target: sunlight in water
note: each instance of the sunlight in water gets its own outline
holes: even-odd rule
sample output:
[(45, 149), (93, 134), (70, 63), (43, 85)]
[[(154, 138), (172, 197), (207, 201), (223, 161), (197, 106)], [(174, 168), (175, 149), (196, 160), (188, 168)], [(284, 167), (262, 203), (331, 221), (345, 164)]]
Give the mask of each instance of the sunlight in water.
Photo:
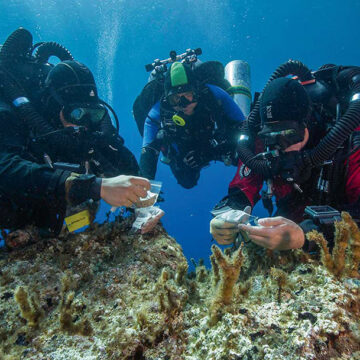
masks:
[(111, 104), (113, 101), (113, 83), (114, 71), (116, 67), (116, 52), (121, 36), (121, 24), (123, 19), (122, 2), (118, 1), (111, 1), (113, 6), (109, 6), (109, 0), (103, 3), (99, 3), (99, 35), (97, 43), (97, 57), (98, 61), (95, 73), (99, 88), (103, 90), (103, 99)]

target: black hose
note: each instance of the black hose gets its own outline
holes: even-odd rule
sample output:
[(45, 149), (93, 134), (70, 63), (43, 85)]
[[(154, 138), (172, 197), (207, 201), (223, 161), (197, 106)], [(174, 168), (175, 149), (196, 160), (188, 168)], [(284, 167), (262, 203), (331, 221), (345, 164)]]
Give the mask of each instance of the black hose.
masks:
[(74, 60), (73, 56), (72, 55), (69, 50), (68, 50), (63, 46), (55, 42), (47, 42), (42, 44), (38, 47), (34, 56), (36, 62), (40, 63), (44, 63), (48, 62), (48, 61), (51, 56), (55, 56), (59, 58), (61, 61), (70, 60)]
[[(49, 146), (55, 149), (64, 149), (69, 150), (69, 154), (79, 152), (79, 144), (76, 143), (76, 140), (67, 133), (60, 133), (36, 111), (31, 102), (27, 102), (15, 107), (15, 110), (19, 117), (24, 123), (24, 125), (32, 129), (35, 138), (37, 137), (41, 138), (42, 137), (46, 138)], [(0, 70), (0, 81), (6, 90), (4, 94), (8, 102), (13, 104), (14, 100), (22, 97), (26, 98), (26, 93), (19, 85), (14, 82), (4, 70)]]
[[(338, 147), (343, 144), (346, 140), (356, 128), (360, 126), (360, 100), (356, 100), (358, 101), (351, 102), (346, 112), (340, 119), (332, 128), (331, 130), (309, 154), (313, 166), (317, 166), (321, 165), (324, 161), (329, 160), (331, 156), (335, 153)], [(352, 94), (356, 93), (360, 93), (360, 84), (354, 88)]]
[(321, 66), (320, 67), (318, 70), (319, 71), (335, 67), (337, 65), (333, 64), (325, 64)]
[(33, 39), (31, 33), (27, 30), (23, 28), (19, 28), (12, 33), (7, 39), (3, 45), (0, 52), (0, 62), (16, 62), (19, 60), (23, 60), (29, 55), (32, 45), (32, 41)]
[[(53, 131), (55, 129), (41, 117), (30, 102), (28, 102), (21, 105), (22, 106), (15, 107), (21, 119), (25, 120), (27, 125), (32, 128), (35, 133), (39, 135)], [(0, 72), (0, 83), (3, 84), (5, 90), (4, 93), (6, 99), (9, 103), (13, 104), (14, 100), (22, 97), (26, 98), (27, 96), (25, 91), (17, 84), (10, 77), (3, 68)]]
[[(18, 82), (16, 81), (8, 70), (10, 65), (17, 62), (20, 58), (23, 62), (26, 57), (31, 57), (32, 41), (32, 36), (30, 32), (23, 28), (19, 28), (10, 35), (2, 47), (0, 53), (0, 62), (2, 66), (0, 66), (0, 82), (3, 96), (11, 104), (13, 104), (14, 100), (21, 98), (27, 98), (26, 92)], [(56, 129), (52, 126), (38, 113), (30, 102), (27, 102), (15, 107), (17, 113), (27, 126), (33, 130), (35, 136), (43, 135), (54, 132)], [(54, 136), (54, 140), (62, 146), (67, 142), (65, 136)]]
[[(239, 157), (242, 162), (256, 173), (260, 174), (267, 178), (271, 178), (271, 172), (268, 166), (268, 162), (265, 160), (254, 159), (256, 154), (250, 148), (248, 141), (240, 141), (237, 150)], [(299, 61), (289, 60), (289, 61), (279, 66), (270, 77), (264, 88), (272, 81), (275, 79), (289, 75), (297, 75), (301, 81), (305, 81), (313, 79), (311, 72), (304, 64)], [(260, 102), (261, 94), (247, 120), (243, 122), (242, 133), (250, 138), (254, 138), (260, 129), (260, 117), (259, 113), (260, 107)]]
[[(109, 104), (104, 101), (100, 99), (99, 98), (99, 102), (108, 108), (111, 112), (112, 113), (115, 120), (116, 128), (117, 133), (119, 133), (119, 121), (117, 115), (115, 111)], [(106, 118), (102, 121), (101, 128), (102, 126), (102, 131), (107, 132), (111, 132), (114, 127), (113, 126), (110, 118), (108, 117), (104, 117)]]
[[(320, 142), (315, 148), (308, 153), (313, 166), (319, 166), (325, 161), (330, 159), (334, 154), (339, 146), (341, 146), (356, 128), (360, 126), (360, 100), (350, 102), (350, 103), (345, 113), (336, 123), (331, 130)], [(360, 67), (346, 67), (339, 71), (336, 81), (339, 87), (345, 91), (349, 89), (350, 97), (360, 92)]]

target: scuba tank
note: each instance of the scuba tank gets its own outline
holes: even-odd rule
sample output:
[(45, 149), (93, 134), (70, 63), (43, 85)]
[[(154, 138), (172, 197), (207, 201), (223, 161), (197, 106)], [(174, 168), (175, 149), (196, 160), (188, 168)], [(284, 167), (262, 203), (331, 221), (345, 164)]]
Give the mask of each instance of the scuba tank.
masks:
[(242, 60), (235, 60), (228, 63), (225, 67), (225, 79), (228, 80), (231, 86), (227, 91), (233, 98), (235, 102), (240, 108), (245, 116), (246, 117), (250, 114), (251, 104), (252, 99), (251, 94), (251, 88), (250, 67), (248, 63)]

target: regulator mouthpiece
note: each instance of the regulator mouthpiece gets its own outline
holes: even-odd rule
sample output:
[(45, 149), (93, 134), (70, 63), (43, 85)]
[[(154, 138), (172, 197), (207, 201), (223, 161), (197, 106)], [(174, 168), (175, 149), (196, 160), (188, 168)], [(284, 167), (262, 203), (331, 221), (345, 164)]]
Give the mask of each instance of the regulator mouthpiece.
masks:
[(178, 114), (176, 114), (172, 116), (172, 119), (175, 124), (182, 127), (186, 125), (186, 123), (185, 119)]

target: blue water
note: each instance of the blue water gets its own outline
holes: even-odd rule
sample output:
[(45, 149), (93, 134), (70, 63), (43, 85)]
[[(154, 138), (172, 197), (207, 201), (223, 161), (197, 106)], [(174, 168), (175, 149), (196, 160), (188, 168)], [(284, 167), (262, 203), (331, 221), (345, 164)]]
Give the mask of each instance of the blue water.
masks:
[[(76, 59), (88, 65), (93, 71), (99, 87), (100, 95), (115, 108), (120, 120), (120, 134), (125, 137), (127, 146), (140, 158), (141, 139), (131, 114), (132, 103), (144, 85), (148, 76), (143, 66), (156, 58), (168, 58), (169, 51), (174, 49), (179, 53), (190, 47), (203, 49), (202, 60), (219, 60), (225, 64), (234, 59), (245, 59), (252, 68), (252, 91), (260, 91), (269, 76), (278, 65), (289, 59), (298, 59), (314, 69), (325, 63), (360, 65), (360, 49), (358, 36), (360, 9), (360, 1), (319, 0), (315, 2), (307, 0), (280, 1), (252, 0), (186, 0), (158, 1), (130, 0), (46, 0), (2, 0), (0, 4), (0, 44), (16, 27), (23, 26), (33, 33), (34, 41), (58, 41), (71, 51)], [(203, 170), (198, 186), (191, 190), (185, 190), (178, 185), (166, 165), (159, 164), (157, 179), (162, 180), (166, 201), (161, 205), (166, 212), (163, 222), (166, 229), (182, 246), (187, 258), (207, 258), (210, 253), (211, 239), (209, 232), (210, 208), (227, 193), (227, 187), (235, 172), (235, 167), (227, 168), (218, 162)], [(255, 209), (255, 213), (265, 215), (261, 205)]]

